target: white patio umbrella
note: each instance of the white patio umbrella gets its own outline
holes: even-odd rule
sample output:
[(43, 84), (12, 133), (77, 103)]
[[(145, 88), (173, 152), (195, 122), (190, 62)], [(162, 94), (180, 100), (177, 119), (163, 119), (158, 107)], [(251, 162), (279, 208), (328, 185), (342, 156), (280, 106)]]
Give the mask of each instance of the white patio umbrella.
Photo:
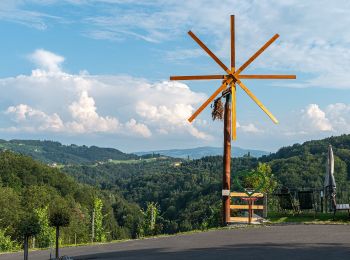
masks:
[(325, 195), (329, 197), (331, 210), (335, 206), (336, 186), (335, 178), (334, 177), (334, 157), (332, 147), (333, 146), (329, 145), (328, 150), (327, 163), (326, 167), (326, 171), (324, 183)]

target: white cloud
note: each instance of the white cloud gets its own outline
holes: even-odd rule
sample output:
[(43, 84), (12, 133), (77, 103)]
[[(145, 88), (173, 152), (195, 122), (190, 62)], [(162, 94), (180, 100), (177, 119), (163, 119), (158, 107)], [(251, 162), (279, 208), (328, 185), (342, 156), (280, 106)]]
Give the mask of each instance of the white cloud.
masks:
[[(101, 35), (103, 39), (125, 39), (129, 37), (134, 37), (152, 42), (168, 42), (172, 44), (181, 37), (182, 41), (186, 36), (185, 32), (191, 29), (220, 57), (227, 61), (230, 46), (228, 34), (229, 30), (229, 15), (236, 14), (236, 41), (238, 65), (242, 63), (276, 33), (282, 35), (267, 51), (249, 67), (267, 69), (275, 73), (295, 72), (306, 79), (293, 82), (281, 82), (284, 86), (305, 87), (350, 88), (350, 74), (346, 72), (350, 69), (350, 32), (347, 27), (350, 22), (350, 17), (347, 13), (350, 9), (350, 2), (346, 0), (336, 0), (331, 6), (327, 0), (316, 0), (302, 1), (296, 0), (282, 1), (272, 0), (250, 1), (228, 0), (219, 1), (203, 0), (182, 1), (170, 0), (166, 1), (141, 2), (135, 1), (102, 1), (111, 3), (108, 13), (101, 13), (92, 17), (85, 18), (86, 22), (95, 24), (92, 32)], [(172, 48), (163, 56), (172, 60), (195, 58), (206, 53), (198, 51), (196, 43), (183, 47), (183, 43), (176, 48)]]
[(302, 118), (303, 122), (302, 121), (303, 125), (307, 129), (318, 131), (330, 131), (332, 130), (332, 126), (329, 120), (326, 116), (325, 112), (321, 110), (317, 104), (311, 104), (305, 109), (307, 110), (302, 111), (304, 114)]
[(61, 18), (55, 15), (51, 15), (47, 13), (32, 10), (25, 5), (28, 4), (37, 4), (41, 2), (41, 4), (48, 4), (53, 3), (53, 1), (47, 0), (41, 0), (43, 1), (35, 0), (31, 0), (27, 1), (21, 0), (0, 0), (0, 20), (9, 21), (17, 23), (28, 27), (32, 27), (39, 30), (46, 30), (48, 26), (46, 22), (53, 20), (57, 21), (61, 21)]
[(237, 128), (241, 130), (242, 132), (249, 133), (259, 133), (264, 131), (258, 129), (253, 123), (249, 123), (246, 125), (242, 125), (237, 122)]
[(326, 107), (325, 112), (330, 121), (331, 121), (333, 129), (339, 134), (349, 133), (350, 131), (350, 104), (338, 103), (334, 103), (336, 104), (331, 104)]
[[(152, 42), (168, 42), (170, 47), (162, 56), (171, 59), (187, 59), (201, 55), (206, 55), (194, 42), (190, 45), (184, 45), (185, 32), (191, 29), (202, 39), (222, 58), (227, 62), (230, 45), (228, 36), (229, 28), (229, 14), (236, 14), (237, 65), (241, 64), (275, 33), (279, 33), (281, 37), (259, 58), (252, 64), (251, 68), (267, 68), (273, 73), (287, 73), (298, 72), (300, 78), (305, 78), (294, 82), (281, 82), (284, 86), (307, 87), (350, 88), (350, 75), (348, 71), (350, 67), (350, 31), (348, 31), (350, 2), (346, 0), (336, 0), (330, 5), (328, 0), (311, 0), (307, 1), (293, 0), (284, 1), (272, 0), (251, 1), (229, 0), (199, 0), (183, 1), (171, 0), (139, 1), (129, 0), (125, 1), (117, 0), (67, 0), (63, 1), (53, 0), (2, 0), (0, 4), (0, 19), (12, 21), (44, 30), (51, 23), (72, 19), (75, 24), (80, 24), (83, 29), (82, 34), (95, 39), (124, 40), (130, 38)], [(93, 12), (82, 12), (68, 18), (61, 18), (51, 14), (56, 12), (55, 4), (66, 5), (80, 5)], [(45, 13), (36, 11), (37, 7), (46, 6)], [(179, 45), (174, 48), (175, 43)]]
[(192, 114), (194, 110), (205, 98), (204, 94), (191, 91), (187, 85), (176, 82), (165, 82), (151, 83), (144, 79), (134, 78), (127, 76), (94, 76), (85, 72), (78, 75), (63, 72), (61, 65), (65, 58), (46, 50), (37, 50), (28, 57), (40, 68), (32, 70), (32, 75), (20, 75), (16, 77), (0, 79), (0, 88), (5, 90), (2, 99), (8, 101), (12, 104), (4, 108), (6, 116), (10, 118), (15, 125), (10, 125), (6, 131), (12, 127), (26, 131), (32, 131), (59, 132), (69, 134), (79, 134), (102, 133), (119, 135), (138, 136), (143, 139), (153, 137), (153, 133), (165, 135), (174, 133), (186, 136), (193, 136), (200, 139), (210, 138), (209, 134), (199, 128), (206, 127), (202, 124), (192, 125), (187, 122), (187, 118)]
[(38, 49), (28, 57), (42, 70), (54, 73), (60, 72), (61, 70), (61, 64), (65, 59), (61, 56), (51, 52), (42, 49)]
[(288, 124), (281, 127), (285, 128), (282, 131), (284, 135), (289, 136), (313, 136), (313, 138), (323, 133), (330, 134), (330, 133), (335, 135), (346, 134), (350, 132), (350, 104), (338, 103), (328, 105), (322, 110), (319, 105), (315, 104), (310, 104), (305, 108), (300, 111), (300, 113), (295, 114), (288, 119)]
[[(64, 126), (62, 121), (58, 114), (55, 113), (51, 115), (49, 115), (44, 112), (24, 104), (20, 104), (20, 105), (8, 107), (5, 113), (9, 115), (13, 115), (16, 122), (20, 123), (21, 127), (19, 128), (28, 131), (51, 131), (55, 132), (64, 131)], [(16, 130), (16, 126), (11, 129)]]
[(102, 117), (98, 115), (97, 110), (94, 99), (91, 97), (89, 97), (87, 91), (82, 91), (79, 100), (74, 102), (69, 106), (69, 110), (74, 121), (67, 124), (73, 131), (85, 133), (94, 132), (117, 132), (119, 127), (119, 123), (117, 119), (112, 117)]
[(137, 123), (137, 121), (136, 120), (132, 118), (126, 124), (126, 129), (134, 133), (139, 134), (144, 137), (150, 137), (152, 134), (147, 125), (141, 123)]

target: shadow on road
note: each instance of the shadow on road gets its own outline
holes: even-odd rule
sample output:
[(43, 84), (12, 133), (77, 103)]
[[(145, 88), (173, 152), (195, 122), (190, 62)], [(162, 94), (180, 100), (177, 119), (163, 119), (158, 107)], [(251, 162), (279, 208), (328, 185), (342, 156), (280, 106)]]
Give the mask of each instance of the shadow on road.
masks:
[(185, 250), (179, 250), (175, 251), (164, 248), (155, 248), (136, 250), (118, 251), (114, 251), (106, 253), (100, 253), (76, 256), (73, 259), (147, 259), (157, 260), (160, 259), (232, 259), (277, 259), (281, 260), (294, 259), (292, 260), (301, 259), (329, 259), (349, 259), (350, 253), (350, 248), (348, 244), (330, 243), (309, 244), (291, 243), (284, 244), (268, 243), (262, 244), (247, 244), (229, 245), (220, 247), (206, 248), (200, 248)]

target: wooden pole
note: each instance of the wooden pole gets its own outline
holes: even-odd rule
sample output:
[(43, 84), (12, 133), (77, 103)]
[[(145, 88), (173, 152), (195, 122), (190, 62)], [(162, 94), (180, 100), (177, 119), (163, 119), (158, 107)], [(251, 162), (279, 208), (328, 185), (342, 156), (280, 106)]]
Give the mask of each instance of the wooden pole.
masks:
[(226, 226), (230, 221), (230, 175), (231, 153), (231, 94), (227, 94), (225, 97), (226, 99), (225, 103), (224, 120), (224, 147), (223, 166), (224, 164), (223, 171), (223, 184), (222, 188), (223, 218), (223, 225)]
[(24, 238), (24, 260), (28, 260), (28, 242), (29, 238), (30, 237), (26, 236)]
[(95, 233), (95, 226), (94, 228), (95, 222), (95, 209), (94, 207), (92, 214), (92, 231), (91, 242), (94, 243)]
[(56, 250), (55, 254), (56, 253), (55, 255), (56, 259), (59, 259), (59, 226), (56, 226)]

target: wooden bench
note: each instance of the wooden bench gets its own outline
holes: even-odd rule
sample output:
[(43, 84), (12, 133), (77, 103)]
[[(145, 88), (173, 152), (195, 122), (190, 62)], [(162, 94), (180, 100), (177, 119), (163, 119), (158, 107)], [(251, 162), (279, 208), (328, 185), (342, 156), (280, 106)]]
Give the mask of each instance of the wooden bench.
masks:
[(333, 218), (333, 220), (337, 211), (347, 210), (349, 214), (349, 218), (350, 216), (350, 205), (348, 204), (338, 204), (334, 205), (336, 206), (334, 210)]
[[(258, 222), (263, 218), (253, 217), (254, 210), (264, 210), (264, 205), (254, 205), (254, 203), (250, 206), (251, 212), (249, 213), (248, 211), (248, 217), (230, 217), (230, 222), (233, 223), (247, 223), (254, 222)], [(249, 212), (249, 205), (245, 204), (231, 204), (230, 207), (231, 210), (248, 210)], [(237, 197), (241, 199), (247, 198), (249, 197), (247, 193), (243, 192), (231, 192), (229, 197), (233, 198)], [(250, 196), (252, 197), (259, 198), (264, 198), (264, 194), (262, 193), (254, 193)]]

